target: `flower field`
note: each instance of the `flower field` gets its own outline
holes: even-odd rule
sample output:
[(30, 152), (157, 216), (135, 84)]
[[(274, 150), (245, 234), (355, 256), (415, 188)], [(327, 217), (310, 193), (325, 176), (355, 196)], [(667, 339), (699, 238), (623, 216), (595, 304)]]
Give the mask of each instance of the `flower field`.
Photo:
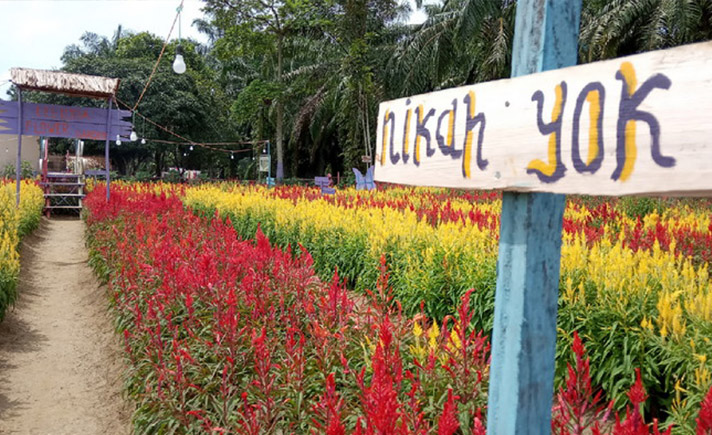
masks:
[[(296, 187), (271, 189), (217, 185), (174, 189), (160, 184), (117, 187), (108, 206), (99, 188), (87, 198), (91, 264), (108, 284), (130, 362), (128, 390), (138, 405), (134, 420), (139, 433), (160, 431), (243, 433), (482, 433), (486, 414), (489, 347), (496, 261), (499, 201), (496, 196), (428, 190), (394, 189), (371, 193), (348, 190), (324, 198), (314, 189)], [(657, 433), (655, 417), (675, 433), (707, 433), (712, 416), (712, 398), (704, 399), (711, 383), (708, 365), (710, 221), (704, 203), (664, 207), (637, 202), (600, 202), (577, 200), (568, 205), (565, 216), (557, 359), (558, 392), (552, 412), (555, 433)], [(644, 206), (651, 210), (640, 219), (630, 212)]]
[[(561, 383), (567, 368), (565, 354), (572, 341), (572, 333), (577, 330), (588, 344), (591, 356), (593, 381), (619, 400), (616, 406), (621, 406), (634, 369), (640, 367), (652, 393), (653, 408), (687, 416), (690, 402), (698, 403), (710, 382), (706, 356), (710, 354), (711, 296), (708, 266), (712, 253), (712, 234), (709, 208), (700, 203), (676, 203), (668, 208), (650, 200), (597, 201), (571, 200), (565, 211), (561, 269), (557, 382)], [(384, 252), (391, 272), (394, 295), (409, 315), (418, 312), (423, 302), (426, 313), (438, 319), (452, 312), (462, 294), (472, 287), (473, 325), (489, 334), (493, 318), (500, 201), (492, 194), (459, 193), (442, 190), (393, 189), (372, 193), (345, 190), (326, 198), (313, 189), (209, 186), (186, 190), (186, 204), (209, 215), (216, 211), (229, 218), (241, 236), (250, 237), (258, 226), (279, 246), (301, 244), (312, 254), (317, 272), (325, 279), (335, 266), (357, 289), (372, 288), (377, 279), (378, 260)]]
[(16, 208), (16, 186), (14, 182), (10, 182), (0, 179), (0, 321), (4, 316), (5, 312), (9, 305), (13, 303), (16, 297), (16, 287), (19, 276), (20, 263), (19, 258), (19, 244), (22, 237), (28, 234), (38, 226), (44, 205), (43, 193), (39, 186), (33, 181), (22, 181), (20, 209)]

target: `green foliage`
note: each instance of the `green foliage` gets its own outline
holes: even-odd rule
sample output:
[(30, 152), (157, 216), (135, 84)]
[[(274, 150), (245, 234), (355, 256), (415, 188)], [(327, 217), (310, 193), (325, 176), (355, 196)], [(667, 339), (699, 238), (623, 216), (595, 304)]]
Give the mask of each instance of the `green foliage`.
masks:
[(166, 175), (166, 176), (163, 177), (163, 180), (170, 183), (177, 183), (182, 181), (182, 177), (179, 171), (173, 170), (169, 170)]
[[(154, 122), (183, 137), (202, 142), (236, 140), (235, 133), (228, 121), (230, 103), (221, 85), (216, 79), (217, 73), (209, 67), (211, 59), (203, 53), (207, 50), (194, 41), (183, 39), (182, 43), (187, 70), (186, 74), (178, 75), (172, 71), (171, 61), (175, 56), (176, 43), (169, 43), (153, 76), (152, 72), (164, 43), (162, 39), (146, 32), (135, 34), (123, 32), (120, 27), (112, 39), (88, 32), (81, 37), (80, 43), (67, 47), (62, 57), (63, 71), (122, 78), (117, 97), (120, 103), (132, 106), (136, 104), (151, 76), (151, 81), (137, 108), (138, 112)], [(212, 152), (200, 147), (186, 157), (177, 147), (151, 140), (179, 140), (175, 136), (135, 115), (133, 121), (136, 133), (147, 140), (146, 144), (124, 140), (121, 146), (111, 145), (112, 165), (123, 175), (134, 175), (151, 164), (156, 177), (169, 166), (178, 166), (187, 169), (206, 169), (216, 163)], [(105, 103), (98, 100), (29, 93), (28, 100), (58, 104), (92, 106)], [(85, 155), (103, 154), (104, 141), (86, 141)], [(57, 151), (64, 152), (70, 145), (64, 143)]]
[(665, 208), (665, 205), (662, 199), (647, 197), (638, 197), (629, 196), (625, 197), (621, 197), (618, 202), (618, 208), (628, 216), (632, 218), (643, 218), (652, 213), (662, 213)]
[[(21, 179), (28, 179), (34, 177), (34, 170), (30, 162), (26, 161), (22, 161), (21, 166)], [(14, 179), (16, 176), (16, 164), (7, 164), (0, 175), (0, 178), (5, 178)]]
[(278, 26), (266, 7), (270, 4), (258, 2), (208, 1), (206, 6), (211, 21), (205, 24), (223, 36), (216, 41), (214, 51), (221, 61), (224, 73), (236, 76), (237, 80), (227, 84), (236, 97), (232, 112), (236, 121), (242, 124), (245, 132), (257, 139), (271, 139), (276, 148), (278, 165), (281, 155), (279, 150), (281, 135), (291, 130), (291, 137), (286, 143), (285, 159), (290, 163), (285, 169), (293, 176), (312, 176), (323, 172), (328, 164), (336, 171), (347, 172), (353, 166), (360, 167), (360, 157), (376, 145), (371, 131), (375, 125), (376, 102), (383, 97), (383, 81), (389, 52), (386, 48), (403, 29), (395, 24), (405, 9), (392, 0), (331, 1), (274, 3), (275, 10), (283, 19)]
[(266, 81), (258, 78), (254, 80), (244, 89), (240, 93), (231, 108), (232, 116), (235, 121), (239, 124), (247, 124), (258, 121), (261, 112), (265, 107), (269, 107), (275, 99), (281, 98), (281, 87), (278, 83)]
[(152, 173), (148, 171), (142, 171), (140, 170), (135, 173), (135, 180), (139, 182), (143, 182), (148, 181), (152, 178)]
[(678, 1), (654, 0), (616, 0), (610, 1), (590, 0), (584, 2), (581, 24), (579, 54), (582, 63), (623, 56), (651, 50), (667, 48), (689, 43), (704, 41), (712, 39), (712, 0)]

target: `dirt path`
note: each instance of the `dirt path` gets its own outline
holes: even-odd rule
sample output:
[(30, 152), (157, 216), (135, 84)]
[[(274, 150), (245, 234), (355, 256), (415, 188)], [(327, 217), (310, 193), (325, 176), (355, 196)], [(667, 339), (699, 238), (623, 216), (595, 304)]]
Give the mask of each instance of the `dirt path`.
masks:
[(87, 252), (84, 246), (84, 225), (81, 220), (43, 220), (41, 227), (23, 243), (19, 299), (0, 326), (0, 434), (125, 434), (130, 432), (130, 413), (121, 395), (121, 349), (110, 322), (104, 291), (97, 283), (87, 263)]

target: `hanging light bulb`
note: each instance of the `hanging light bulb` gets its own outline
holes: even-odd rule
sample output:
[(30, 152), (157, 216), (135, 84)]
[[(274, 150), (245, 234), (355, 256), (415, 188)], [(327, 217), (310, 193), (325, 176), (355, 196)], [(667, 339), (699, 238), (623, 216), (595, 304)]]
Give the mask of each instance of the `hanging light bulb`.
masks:
[(182, 46), (179, 44), (176, 48), (176, 55), (175, 59), (173, 63), (173, 69), (175, 73), (180, 74), (185, 73), (186, 69), (186, 65), (183, 57), (183, 53)]
[(144, 145), (146, 144), (145, 133), (145, 117), (143, 117), (142, 128), (142, 135), (141, 144)]
[(120, 137), (121, 136), (117, 134), (116, 139), (116, 145), (119, 146), (123, 143), (122, 142)]
[(135, 122), (135, 118), (136, 112), (134, 111), (132, 111), (132, 123), (131, 121), (132, 129), (129, 138), (129, 139), (131, 142), (135, 142), (138, 138), (134, 128)]
[(189, 149), (191, 151), (195, 150), (194, 149), (194, 147), (192, 144)]
[(186, 71), (186, 67), (185, 62), (183, 56), (183, 52), (181, 44), (181, 14), (183, 6), (182, 1), (180, 5), (176, 10), (178, 14), (178, 44), (176, 48), (176, 55), (175, 59), (173, 63), (173, 68), (174, 72), (178, 74), (182, 74)]
[(230, 157), (233, 161), (234, 159), (234, 153), (230, 153)]

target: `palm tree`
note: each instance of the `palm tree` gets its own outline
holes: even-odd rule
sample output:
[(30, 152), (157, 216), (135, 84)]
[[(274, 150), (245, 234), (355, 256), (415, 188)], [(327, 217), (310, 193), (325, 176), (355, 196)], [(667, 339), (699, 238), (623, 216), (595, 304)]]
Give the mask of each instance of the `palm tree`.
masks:
[(392, 57), (390, 82), (395, 96), (408, 95), (506, 77), (510, 74), (511, 44), (513, 34), (515, 11), (515, 2), (511, 0), (445, 0), (442, 4), (423, 6), (428, 17), (423, 24), (415, 26), (410, 36), (401, 42)]
[(617, 57), (652, 50), (672, 47), (688, 43), (703, 41), (712, 39), (712, 0), (590, 0), (584, 3), (580, 36), (580, 61), (586, 62)]
[(285, 82), (292, 83), (286, 91), (292, 98), (292, 104), (296, 110), (292, 126), (292, 145), (296, 156), (306, 154), (309, 158), (307, 162), (312, 168), (316, 164), (321, 172), (326, 164), (330, 164), (333, 170), (339, 167), (349, 168), (361, 165), (360, 155), (371, 156), (373, 147), (371, 132), (376, 114), (376, 102), (385, 98), (383, 78), (396, 41), (403, 36), (406, 29), (399, 21), (406, 13), (406, 6), (397, 4), (394, 0), (344, 0), (339, 2), (341, 7), (323, 12), (326, 24), (315, 24), (312, 33), (294, 41), (292, 72), (286, 75)]

